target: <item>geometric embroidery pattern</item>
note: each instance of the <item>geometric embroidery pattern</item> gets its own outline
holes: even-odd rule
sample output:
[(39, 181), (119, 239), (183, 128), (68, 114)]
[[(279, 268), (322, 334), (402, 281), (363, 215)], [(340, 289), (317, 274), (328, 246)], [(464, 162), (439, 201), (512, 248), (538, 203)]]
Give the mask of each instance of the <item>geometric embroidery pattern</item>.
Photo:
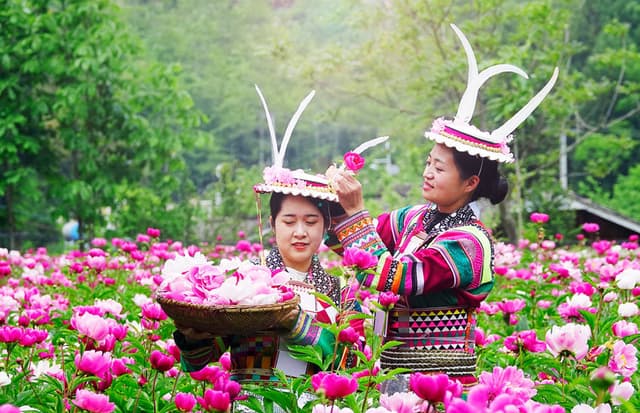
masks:
[(400, 347), (428, 350), (455, 350), (473, 352), (475, 338), (473, 333), (475, 321), (471, 314), (464, 308), (435, 308), (433, 309), (394, 309), (389, 312), (387, 326), (387, 338), (391, 340), (397, 340), (403, 343)]

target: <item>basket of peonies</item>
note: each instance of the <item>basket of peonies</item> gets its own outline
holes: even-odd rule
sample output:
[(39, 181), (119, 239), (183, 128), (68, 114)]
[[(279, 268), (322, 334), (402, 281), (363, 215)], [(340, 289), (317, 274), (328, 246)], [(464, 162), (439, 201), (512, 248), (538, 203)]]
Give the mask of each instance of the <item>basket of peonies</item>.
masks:
[(162, 281), (156, 293), (156, 299), (165, 312), (176, 324), (217, 335), (250, 335), (256, 332), (273, 329), (276, 324), (298, 305), (299, 297), (285, 284), (288, 280), (288, 276), (281, 272), (274, 273), (269, 268), (247, 261), (223, 259), (218, 265), (214, 265), (199, 252), (192, 256), (179, 256), (166, 262), (162, 269)]

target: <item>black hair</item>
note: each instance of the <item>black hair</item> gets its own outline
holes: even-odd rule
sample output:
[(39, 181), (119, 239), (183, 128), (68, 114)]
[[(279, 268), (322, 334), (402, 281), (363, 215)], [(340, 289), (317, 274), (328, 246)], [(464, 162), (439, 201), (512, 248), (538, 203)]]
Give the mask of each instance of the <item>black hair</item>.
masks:
[[(328, 228), (330, 221), (331, 214), (330, 211), (330, 206), (331, 202), (314, 198), (308, 197), (303, 197), (309, 201), (320, 211), (324, 221), (324, 229)], [(270, 201), (270, 207), (271, 219), (274, 220), (280, 212), (282, 208), (282, 204), (286, 196), (294, 196), (286, 194), (275, 192), (271, 194)]]
[(507, 180), (498, 172), (498, 162), (490, 159), (472, 155), (456, 150), (452, 150), (454, 161), (462, 179), (467, 179), (476, 174), (479, 178), (479, 183), (476, 189), (472, 195), (471, 202), (483, 197), (489, 199), (492, 204), (497, 204), (505, 199), (509, 189)]

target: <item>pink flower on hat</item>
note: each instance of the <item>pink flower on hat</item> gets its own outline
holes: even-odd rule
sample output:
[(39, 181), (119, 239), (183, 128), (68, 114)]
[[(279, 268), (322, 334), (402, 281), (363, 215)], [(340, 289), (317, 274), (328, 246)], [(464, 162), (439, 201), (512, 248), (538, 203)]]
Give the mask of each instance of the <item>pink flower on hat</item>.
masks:
[(265, 167), (263, 174), (264, 179), (267, 184), (277, 183), (286, 184), (290, 184), (292, 185), (296, 183), (296, 180), (293, 175), (291, 170), (285, 168), (273, 166), (274, 167)]
[(431, 132), (435, 134), (438, 134), (444, 130), (445, 126), (445, 119), (442, 117), (438, 117), (440, 118), (435, 119), (432, 124)]

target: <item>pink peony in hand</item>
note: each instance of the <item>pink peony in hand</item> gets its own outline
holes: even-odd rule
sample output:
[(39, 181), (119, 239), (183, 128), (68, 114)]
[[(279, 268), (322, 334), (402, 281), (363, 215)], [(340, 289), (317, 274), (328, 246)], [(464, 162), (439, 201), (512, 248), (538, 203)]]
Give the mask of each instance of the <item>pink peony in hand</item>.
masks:
[(353, 152), (348, 152), (344, 154), (343, 158), (346, 168), (354, 172), (357, 172), (364, 167), (365, 163), (365, 159), (357, 153)]

